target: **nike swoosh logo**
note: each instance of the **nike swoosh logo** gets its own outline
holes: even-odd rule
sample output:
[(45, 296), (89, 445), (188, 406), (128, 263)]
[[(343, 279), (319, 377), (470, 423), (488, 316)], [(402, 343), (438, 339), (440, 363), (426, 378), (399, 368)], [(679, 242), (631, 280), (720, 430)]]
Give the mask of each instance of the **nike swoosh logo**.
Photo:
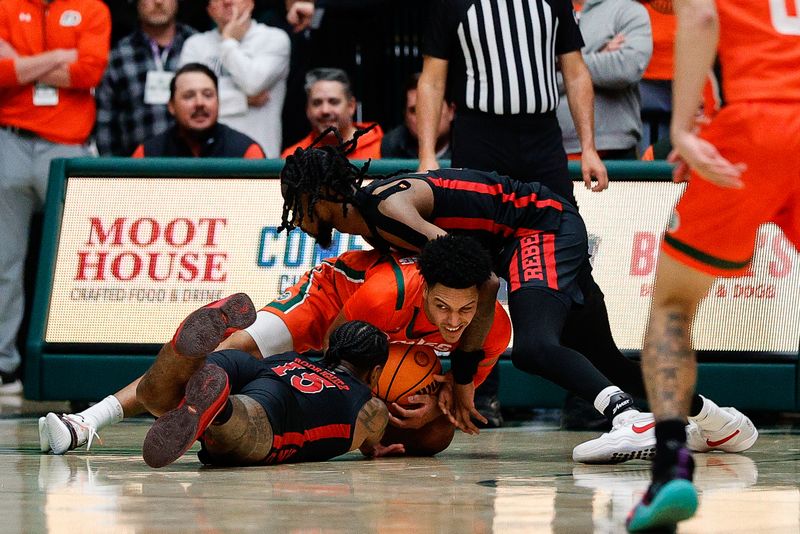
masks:
[(720, 440), (714, 441), (707, 439), (706, 443), (708, 446), (713, 448), (721, 445), (732, 439), (740, 433), (740, 430), (737, 429), (735, 432)]
[(655, 426), (655, 422), (652, 422), (640, 427), (636, 425), (637, 424), (632, 425), (632, 429), (635, 433), (640, 434), (645, 432), (651, 429)]

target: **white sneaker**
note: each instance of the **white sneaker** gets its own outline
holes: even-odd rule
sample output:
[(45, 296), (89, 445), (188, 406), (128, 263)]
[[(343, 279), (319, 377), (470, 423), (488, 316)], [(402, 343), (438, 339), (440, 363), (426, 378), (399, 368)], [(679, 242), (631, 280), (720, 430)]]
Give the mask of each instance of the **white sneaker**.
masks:
[(730, 453), (742, 452), (752, 447), (758, 437), (758, 432), (749, 418), (735, 408), (725, 407), (719, 409), (730, 415), (730, 420), (719, 430), (711, 432), (703, 429), (693, 421), (689, 421), (687, 428), (687, 446), (692, 450), (698, 452), (708, 452), (714, 450), (718, 450)]
[(49, 437), (49, 444), (53, 453), (60, 455), (83, 445), (87, 443), (87, 451), (91, 447), (92, 441), (96, 436), (100, 442), (101, 441), (94, 426), (86, 422), (83, 416), (75, 414), (63, 414), (60, 416), (50, 411), (45, 418), (46, 432)]
[(40, 449), (42, 453), (46, 453), (50, 451), (49, 435), (48, 428), (46, 421), (46, 418), (43, 416), (38, 418), (38, 425), (39, 439)]
[(618, 463), (636, 459), (649, 460), (655, 455), (655, 422), (652, 413), (642, 413), (635, 410), (630, 410), (618, 416), (611, 431), (597, 438), (578, 445), (573, 449), (573, 460), (582, 463)]

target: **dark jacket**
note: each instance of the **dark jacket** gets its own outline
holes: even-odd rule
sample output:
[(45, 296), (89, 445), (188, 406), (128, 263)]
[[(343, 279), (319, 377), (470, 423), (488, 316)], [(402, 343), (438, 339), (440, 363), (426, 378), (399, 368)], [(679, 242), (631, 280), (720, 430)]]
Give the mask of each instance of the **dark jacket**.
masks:
[[(199, 157), (226, 157), (252, 159), (262, 159), (266, 156), (260, 146), (252, 139), (246, 135), (223, 124), (217, 123), (207, 139)], [(166, 131), (148, 140), (137, 148), (132, 156), (136, 158), (147, 157), (195, 157), (189, 147), (178, 134), (177, 126), (173, 125)]]

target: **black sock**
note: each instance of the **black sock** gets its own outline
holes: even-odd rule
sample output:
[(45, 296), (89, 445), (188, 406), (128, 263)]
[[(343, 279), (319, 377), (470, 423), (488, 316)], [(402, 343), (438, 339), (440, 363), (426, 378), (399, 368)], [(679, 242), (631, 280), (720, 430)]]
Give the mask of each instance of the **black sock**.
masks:
[(220, 425), (226, 423), (231, 417), (233, 413), (233, 407), (229, 397), (223, 408), (217, 415), (211, 423), (215, 425)]
[[(680, 452), (686, 446), (686, 433), (685, 428), (686, 422), (676, 419), (657, 422), (655, 427), (656, 439), (656, 455), (653, 461), (653, 481), (675, 478), (676, 474), (691, 481), (691, 473), (693, 469), (693, 463), (690, 457), (686, 461), (691, 465), (679, 466), (679, 453), (688, 455), (688, 451)], [(676, 467), (682, 468), (680, 473), (675, 472)]]
[(686, 422), (678, 419), (671, 419), (669, 420), (661, 421), (656, 423), (655, 431), (657, 442), (657, 453), (658, 451), (658, 446), (662, 444), (665, 445), (670, 442), (676, 442), (682, 447), (686, 442), (686, 429), (685, 431)]
[(703, 405), (703, 399), (697, 394), (695, 394), (692, 399), (692, 403), (690, 409), (690, 416), (695, 417), (699, 414), (702, 409)]

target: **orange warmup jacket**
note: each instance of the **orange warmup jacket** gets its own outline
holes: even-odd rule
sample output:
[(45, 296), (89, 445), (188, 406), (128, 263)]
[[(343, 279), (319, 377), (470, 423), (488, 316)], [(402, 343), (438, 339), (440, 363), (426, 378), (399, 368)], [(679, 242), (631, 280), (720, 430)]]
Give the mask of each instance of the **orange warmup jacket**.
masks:
[(110, 43), (111, 22), (108, 7), (99, 0), (53, 0), (49, 3), (39, 0), (0, 0), (0, 37), (13, 47), (19, 56), (31, 56), (55, 49), (78, 49), (78, 60), (69, 66), (70, 86), (58, 88), (58, 104), (51, 106), (33, 106), (34, 83), (18, 85), (14, 58), (0, 58), (0, 125), (11, 126), (29, 130), (52, 142), (67, 144), (82, 144), (88, 137), (95, 121), (95, 104), (91, 89), (99, 84), (106, 67)]

